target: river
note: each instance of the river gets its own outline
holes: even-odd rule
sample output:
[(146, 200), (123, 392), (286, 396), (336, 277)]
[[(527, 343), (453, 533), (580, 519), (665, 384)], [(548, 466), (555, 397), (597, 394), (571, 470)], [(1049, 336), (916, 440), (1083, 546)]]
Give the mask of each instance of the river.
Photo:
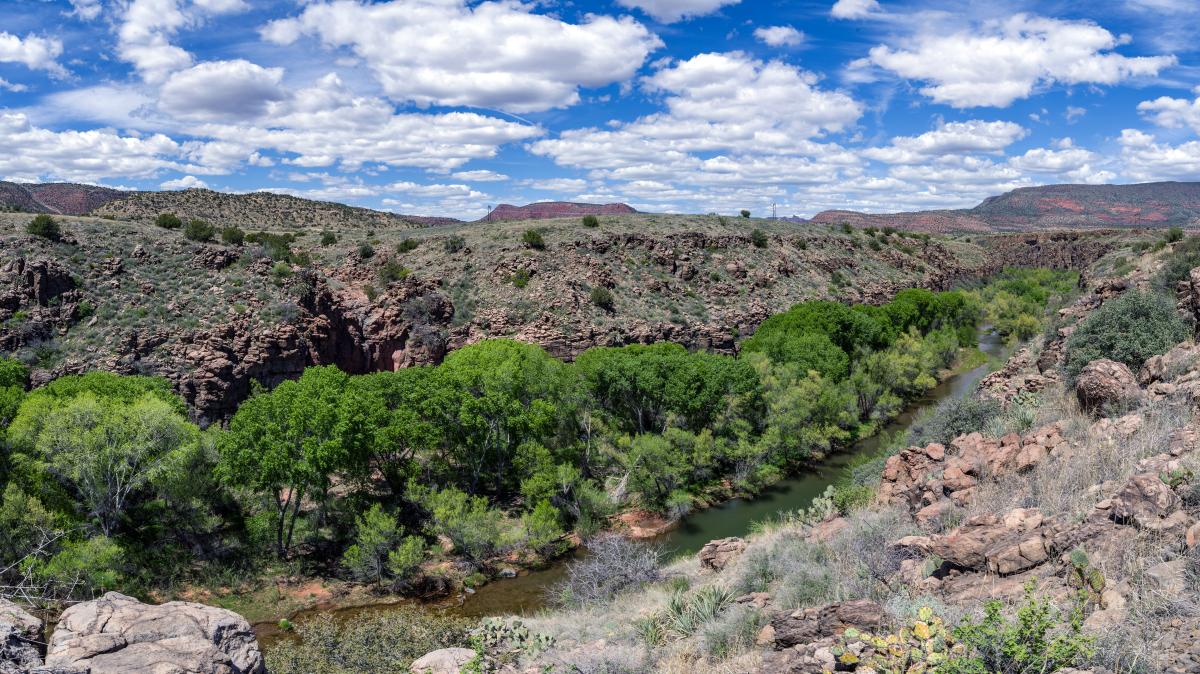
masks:
[[(746, 536), (753, 523), (768, 520), (778, 513), (805, 508), (830, 485), (843, 478), (856, 458), (876, 454), (885, 438), (906, 430), (919, 414), (945, 400), (965, 397), (972, 392), (981, 378), (988, 373), (989, 364), (984, 364), (948, 377), (920, 398), (909, 403), (902, 413), (888, 423), (881, 433), (861, 440), (845, 451), (835, 453), (802, 474), (781, 481), (753, 498), (739, 498), (687, 515), (676, 528), (651, 542), (663, 547), (668, 556), (694, 555), (709, 540), (734, 536)], [(535, 571), (513, 578), (493, 581), (474, 592), (433, 606), (454, 614), (471, 617), (533, 613), (545, 606), (545, 591), (564, 576), (568, 560), (563, 559), (543, 570)], [(388, 604), (335, 609), (318, 607), (297, 614), (296, 621), (323, 612), (342, 619), (388, 610)], [(992, 358), (1005, 359), (1010, 350), (997, 335), (988, 330), (980, 330), (979, 349)], [(256, 625), (260, 640), (268, 642), (280, 637), (274, 626)], [(587, 554), (578, 549), (574, 555)]]

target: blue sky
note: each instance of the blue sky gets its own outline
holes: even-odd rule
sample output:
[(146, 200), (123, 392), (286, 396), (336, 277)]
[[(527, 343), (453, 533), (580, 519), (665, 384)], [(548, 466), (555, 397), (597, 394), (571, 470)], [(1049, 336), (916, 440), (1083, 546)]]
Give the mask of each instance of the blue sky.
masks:
[(1094, 0), (1083, 2), (821, 0), (583, 0), (572, 2), (416, 0), (370, 3), (347, 0), (0, 0), (0, 178), (21, 181), (76, 181), (139, 189), (270, 190), (414, 214), (480, 217), (490, 205), (544, 200), (623, 201), (647, 211), (733, 213), (741, 209), (807, 216), (828, 208), (886, 211), (969, 206), (990, 195), (1021, 186), (1066, 182), (1117, 183), (1200, 178), (1200, 3), (1193, 0)]

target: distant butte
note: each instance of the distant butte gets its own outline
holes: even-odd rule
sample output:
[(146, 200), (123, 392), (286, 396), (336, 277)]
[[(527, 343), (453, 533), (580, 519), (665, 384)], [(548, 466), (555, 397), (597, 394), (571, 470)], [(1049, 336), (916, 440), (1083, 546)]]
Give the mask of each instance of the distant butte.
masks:
[(606, 215), (638, 213), (635, 209), (623, 203), (597, 204), (550, 201), (530, 204), (523, 206), (516, 206), (508, 204), (500, 204), (484, 217), (482, 221), (500, 221), (544, 219), (590, 215)]

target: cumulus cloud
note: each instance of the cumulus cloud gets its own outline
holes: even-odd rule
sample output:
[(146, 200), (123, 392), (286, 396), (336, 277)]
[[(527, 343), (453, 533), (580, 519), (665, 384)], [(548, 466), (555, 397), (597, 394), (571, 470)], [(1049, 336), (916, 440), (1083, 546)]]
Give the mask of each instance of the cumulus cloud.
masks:
[(103, 8), (101, 0), (70, 0), (73, 10), (70, 14), (86, 21), (93, 20), (99, 16)]
[(192, 175), (187, 175), (180, 178), (166, 181), (160, 183), (160, 189), (167, 190), (180, 190), (198, 188), (209, 188), (208, 184), (204, 181)]
[[(1138, 104), (1137, 109), (1142, 115), (1157, 125), (1169, 128), (1189, 128), (1200, 134), (1200, 95), (1192, 100), (1163, 96), (1156, 99), (1142, 102)], [(1196, 93), (1200, 94), (1200, 87), (1196, 87)]]
[(927, 162), (931, 157), (987, 152), (998, 152), (1014, 142), (1026, 136), (1029, 131), (1014, 122), (970, 120), (943, 124), (936, 129), (916, 136), (901, 136), (893, 138), (890, 146), (866, 149), (863, 154), (873, 159), (892, 164)]
[(804, 34), (800, 31), (790, 26), (773, 26), (769, 27), (760, 27), (755, 29), (754, 34), (755, 38), (770, 46), (796, 46), (802, 43), (804, 39)]
[(1130, 179), (1141, 181), (1176, 180), (1184, 179), (1191, 180), (1200, 179), (1200, 141), (1190, 141), (1175, 145), (1158, 141), (1154, 135), (1133, 129), (1124, 129), (1118, 139), (1123, 167), (1122, 173)]
[(66, 74), (65, 70), (57, 61), (63, 50), (61, 41), (54, 38), (48, 38), (30, 34), (23, 38), (9, 33), (0, 31), (0, 62), (19, 63), (31, 69), (38, 70), (45, 70), (55, 75), (61, 76)]
[(738, 4), (741, 0), (617, 0), (617, 4), (626, 7), (639, 9), (662, 23), (673, 23), (688, 18), (703, 16), (717, 11), (725, 6)]
[(124, 6), (117, 33), (118, 37), (117, 54), (120, 59), (133, 65), (144, 81), (153, 84), (161, 84), (174, 72), (189, 67), (193, 61), (193, 55), (170, 42), (172, 37), (183, 28), (199, 26), (209, 16), (242, 11), (249, 8), (242, 0), (145, 0), (132, 0)]
[(988, 106), (1004, 107), (1019, 99), (1026, 98), (1037, 88), (1057, 84), (1087, 84), (1110, 85), (1136, 77), (1153, 76), (1177, 61), (1173, 56), (1128, 57), (1111, 51), (1128, 41), (1089, 21), (1067, 21), (1019, 14), (1002, 21), (989, 21), (977, 27), (948, 34), (931, 32), (916, 36), (910, 45), (900, 48), (881, 45), (869, 50), (869, 62), (902, 77), (926, 82), (919, 91), (935, 101), (961, 108)]
[(17, 83), (12, 83), (0, 77), (0, 90), (8, 90), (17, 93), (22, 92), (27, 90), (27, 86)]
[(282, 68), (264, 68), (256, 64), (240, 60), (206, 62), (172, 74), (163, 85), (160, 92), (159, 104), (162, 110), (178, 118), (191, 120), (244, 119), (257, 117), (265, 112), (269, 103), (284, 99), (286, 95), (281, 83), (283, 75)]
[(872, 13), (878, 11), (880, 7), (877, 0), (837, 0), (831, 9), (830, 13), (834, 18), (843, 19), (858, 19), (866, 17)]
[(634, 76), (650, 53), (663, 45), (660, 39), (632, 18), (589, 15), (582, 24), (573, 24), (530, 12), (530, 7), (512, 0), (499, 0), (470, 6), (463, 0), (408, 0), (365, 5), (349, 0), (309, 4), (298, 17), (273, 21), (261, 30), (265, 39), (280, 44), (291, 44), (304, 35), (317, 37), (329, 48), (348, 48), (368, 65), (391, 99), (423, 105), (472, 106), (519, 112), (530, 112), (572, 105), (580, 100), (579, 89), (623, 82)]
[(113, 177), (131, 178), (150, 177), (165, 169), (192, 170), (189, 165), (181, 161), (183, 147), (169, 137), (159, 134), (145, 137), (123, 136), (109, 130), (67, 131), (58, 132), (33, 125), (24, 113), (0, 112), (0, 134), (5, 150), (0, 156), (0, 174), (29, 181), (52, 179), (79, 182), (94, 182)]

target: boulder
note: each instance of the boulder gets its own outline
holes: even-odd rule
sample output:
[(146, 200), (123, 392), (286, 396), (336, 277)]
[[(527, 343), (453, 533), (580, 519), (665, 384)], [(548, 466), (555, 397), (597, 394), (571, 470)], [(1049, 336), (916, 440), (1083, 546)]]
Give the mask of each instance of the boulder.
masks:
[(1110, 519), (1120, 524), (1131, 524), (1140, 528), (1161, 529), (1163, 524), (1179, 511), (1181, 501), (1174, 491), (1154, 473), (1144, 473), (1132, 476), (1116, 495), (1110, 501), (1108, 511)]
[(42, 664), (41, 654), (37, 644), (42, 640), (42, 621), (27, 612), (19, 606), (0, 597), (0, 674), (17, 674), (22, 673)]
[(992, 514), (972, 517), (959, 527), (946, 534), (929, 537), (929, 548), (932, 553), (960, 568), (979, 571), (985, 570), (1001, 575), (1010, 575), (1036, 566), (1048, 560), (1050, 545), (1043, 530), (1044, 520), (1040, 512), (1033, 508), (1017, 508), (1001, 516)]
[(17, 632), (29, 639), (42, 640), (43, 621), (29, 613), (20, 606), (0, 596), (0, 624), (8, 624), (13, 626)]
[(712, 540), (703, 546), (697, 556), (702, 567), (718, 572), (724, 569), (728, 563), (745, 551), (747, 545), (743, 538), (735, 537)]
[(1127, 366), (1121, 363), (1107, 359), (1100, 359), (1087, 364), (1078, 376), (1075, 389), (1077, 398), (1084, 409), (1093, 413), (1100, 413), (1114, 407), (1118, 407), (1140, 397), (1141, 392), (1134, 376)]
[(246, 620), (232, 611), (188, 602), (170, 602), (160, 605), (148, 605), (122, 594), (111, 592), (98, 599), (74, 605), (63, 612), (50, 640), (46, 661), (47, 666), (87, 669), (91, 674), (265, 674), (266, 670), (253, 630)]
[(840, 634), (849, 628), (875, 628), (883, 622), (884, 615), (883, 608), (871, 600), (861, 599), (827, 605), (823, 607), (802, 609), (775, 617), (771, 622), (774, 634), (774, 645), (777, 650), (811, 643), (824, 638)]
[(431, 652), (419, 658), (413, 662), (410, 668), (413, 674), (460, 674), (464, 666), (476, 657), (476, 653), (473, 649), (459, 648), (446, 648)]

